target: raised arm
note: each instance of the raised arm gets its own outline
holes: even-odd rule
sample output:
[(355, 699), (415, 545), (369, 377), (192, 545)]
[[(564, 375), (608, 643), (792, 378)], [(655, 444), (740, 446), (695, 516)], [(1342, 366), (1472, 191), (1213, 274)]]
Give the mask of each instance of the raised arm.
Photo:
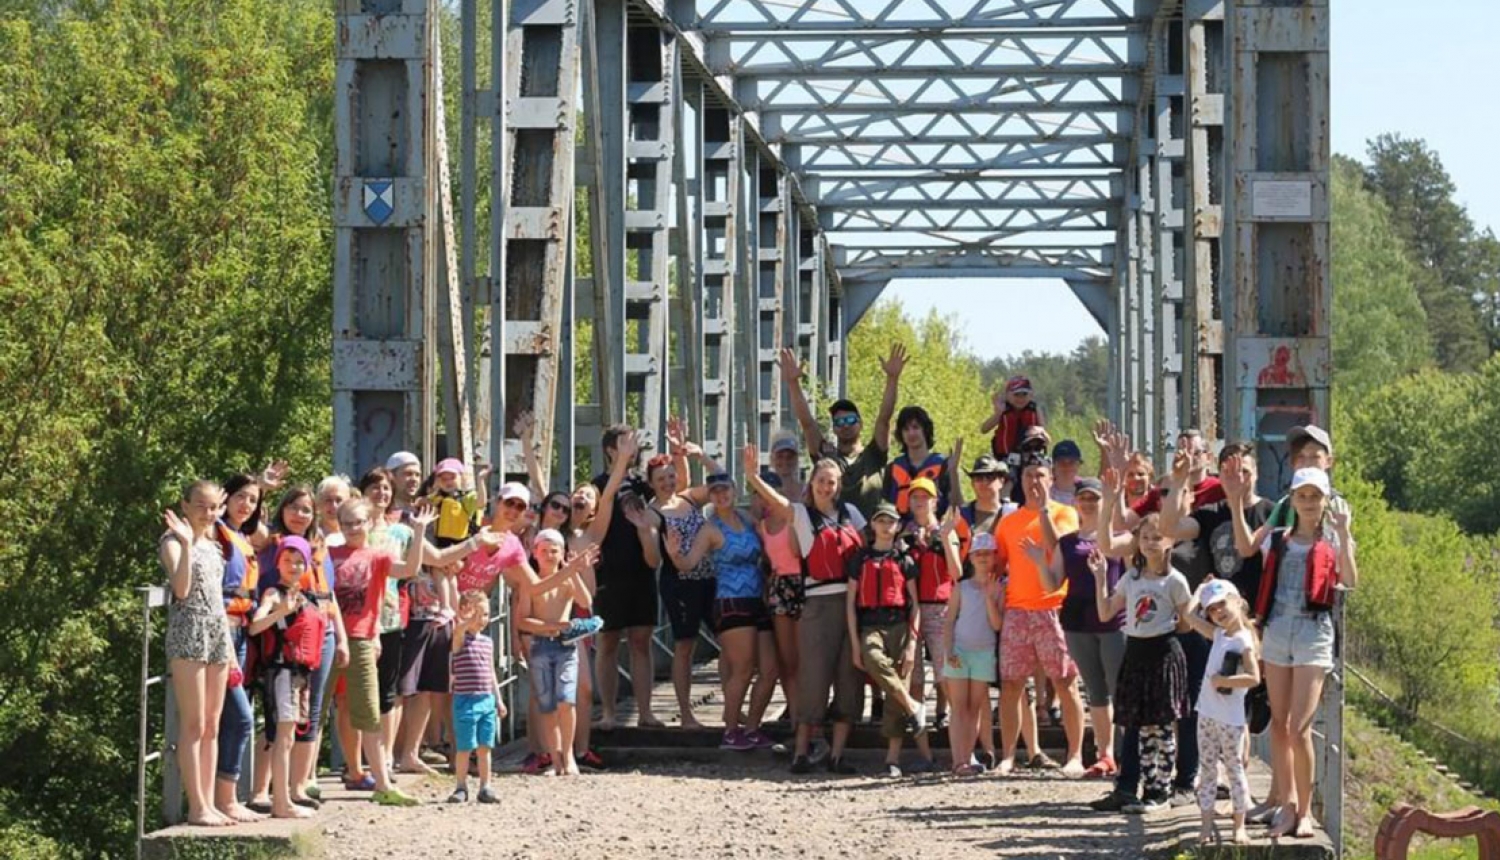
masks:
[(1003, 388), (992, 395), (992, 412), (982, 423), (979, 428), (980, 435), (992, 433), (1000, 423), (1006, 401)]
[(813, 414), (801, 386), (801, 369), (794, 352), (788, 348), (782, 348), (778, 354), (778, 364), (783, 382), (787, 387), (793, 411), (801, 429), (808, 452), (815, 459), (822, 448), (825, 438)]
[(1125, 600), (1122, 589), (1117, 589), (1112, 593), (1108, 593), (1107, 573), (1108, 561), (1097, 548), (1089, 554), (1088, 561), (1089, 568), (1094, 575), (1096, 604), (1096, 609), (1101, 620), (1113, 618), (1124, 610)]
[(195, 539), (190, 524), (168, 508), (164, 513), (164, 520), (167, 532), (159, 543), (159, 560), (168, 577), (169, 586), (174, 597), (179, 600), (186, 599), (191, 587), (191, 548)]
[(1123, 490), (1121, 474), (1113, 468), (1105, 469), (1101, 478), (1104, 489), (1100, 515), (1100, 526), (1097, 531), (1096, 542), (1105, 556), (1112, 557), (1122, 557), (1131, 547), (1131, 539), (1117, 536), (1113, 516), (1117, 508), (1124, 505)]
[(759, 469), (759, 455), (756, 446), (752, 444), (745, 446), (742, 456), (742, 466), (747, 484), (766, 504), (772, 515), (783, 521), (792, 516), (792, 502), (762, 479)]
[(669, 421), (669, 442), (674, 452), (674, 462), (677, 474), (677, 484), (676, 491), (695, 505), (700, 507), (708, 503), (708, 491), (706, 485), (692, 485), (689, 460), (696, 460), (701, 464), (705, 475), (722, 472), (722, 466), (706, 454), (701, 447), (686, 438), (686, 428), (680, 418), (674, 418)]
[(639, 442), (635, 433), (627, 433), (617, 439), (616, 446), (616, 456), (605, 486), (600, 493), (595, 514), (586, 532), (586, 536), (595, 546), (602, 543), (611, 523), (618, 492), (626, 477), (630, 464), (634, 463), (639, 449)]
[(1192, 630), (1210, 641), (1213, 639), (1215, 626), (1204, 617), (1199, 594), (1194, 592), (1186, 609), (1180, 616), (1183, 623)]
[[(548, 477), (540, 460), (534, 438), (535, 419), (528, 410), (518, 416), (514, 426), (514, 431), (521, 442), (531, 491), (535, 498), (543, 498), (548, 492)], [(482, 478), (479, 486), (485, 485)]]
[(1160, 527), (1161, 533), (1176, 542), (1195, 540), (1199, 535), (1200, 525), (1191, 515), (1193, 495), (1188, 485), (1191, 468), (1191, 455), (1185, 451), (1178, 451), (1173, 458), (1171, 471), (1167, 480), (1168, 491), (1162, 505)]
[(872, 432), (871, 444), (888, 453), (890, 444), (890, 424), (895, 412), (895, 405), (898, 393), (900, 377), (909, 358), (906, 348), (899, 343), (893, 345), (890, 354), (882, 363), (882, 369), (885, 374), (885, 385), (879, 410)]
[(947, 575), (949, 579), (956, 583), (962, 578), (962, 562), (960, 541), (956, 532), (958, 517), (955, 509), (950, 509), (939, 532), (939, 536), (943, 543), (945, 554)]
[(956, 512), (964, 503), (964, 499), (962, 487), (962, 467), (964, 447), (964, 437), (958, 437), (955, 441), (947, 466), (950, 511)]
[(1227, 460), (1222, 470), (1221, 479), (1231, 519), (1231, 525), (1236, 551), (1243, 558), (1251, 558), (1259, 551), (1265, 536), (1270, 530), (1270, 520), (1253, 534), (1245, 515), (1245, 509), (1254, 489), (1242, 479), (1240, 455), (1234, 455)]
[(661, 519), (658, 513), (646, 507), (637, 497), (633, 503), (625, 506), (624, 511), (625, 516), (636, 528), (644, 559), (650, 567), (659, 567), (662, 563), (659, 541), (659, 530), (661, 526)]
[(419, 537), (437, 517), (437, 510), (425, 502), (421, 502), (414, 508), (411, 526), (415, 536), (408, 542), (407, 554), (403, 560), (394, 561), (391, 566), (390, 577), (397, 579), (403, 579), (415, 576), (421, 570), (427, 541)]

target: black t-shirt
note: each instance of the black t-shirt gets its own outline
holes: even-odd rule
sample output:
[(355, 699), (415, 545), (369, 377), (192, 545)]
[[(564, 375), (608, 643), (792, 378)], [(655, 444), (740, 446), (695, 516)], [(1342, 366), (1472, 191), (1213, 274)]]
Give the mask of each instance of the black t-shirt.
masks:
[[(618, 491), (609, 525), (600, 546), (600, 560), (595, 574), (601, 583), (610, 580), (644, 577), (650, 578), (655, 570), (646, 561), (636, 528), (625, 515), (623, 501), (627, 495), (633, 494), (645, 501), (651, 497), (649, 485), (637, 475), (628, 475)], [(595, 477), (592, 483), (601, 494), (608, 481), (608, 474)]]
[[(1262, 560), (1259, 552), (1249, 558), (1240, 557), (1234, 543), (1233, 527), (1228, 503), (1223, 501), (1195, 509), (1192, 516), (1199, 526), (1199, 535), (1196, 541), (1182, 543), (1193, 546), (1194, 562), (1202, 572), (1191, 572), (1186, 568), (1181, 568), (1195, 589), (1207, 574), (1212, 573), (1216, 578), (1229, 579), (1247, 600), (1254, 601), (1261, 577)], [(1270, 500), (1260, 499), (1244, 511), (1249, 529), (1253, 533), (1270, 518), (1274, 505)]]

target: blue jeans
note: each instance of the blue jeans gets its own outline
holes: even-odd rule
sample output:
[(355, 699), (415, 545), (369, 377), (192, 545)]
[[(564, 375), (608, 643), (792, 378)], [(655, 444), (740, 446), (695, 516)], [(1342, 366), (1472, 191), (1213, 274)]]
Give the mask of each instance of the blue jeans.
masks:
[[(246, 747), (254, 728), (253, 714), (247, 689), (252, 680), (247, 677), (241, 685), (227, 690), (219, 722), (217, 774), (222, 780), (238, 780), (241, 770), (241, 765)], [(244, 627), (232, 630), (232, 641), (239, 667), (243, 672), (247, 653), (247, 640)]]
[(1195, 632), (1177, 634), (1187, 662), (1189, 697), (1189, 712), (1177, 722), (1177, 738), (1176, 773), (1173, 783), (1174, 790), (1192, 791), (1199, 768), (1199, 756), (1196, 707), (1204, 677), (1211, 648), (1211, 642)]
[(536, 699), (539, 713), (550, 714), (556, 711), (559, 703), (577, 704), (578, 656), (576, 645), (564, 645), (555, 639), (533, 637), (531, 641), (529, 666), (532, 691)]

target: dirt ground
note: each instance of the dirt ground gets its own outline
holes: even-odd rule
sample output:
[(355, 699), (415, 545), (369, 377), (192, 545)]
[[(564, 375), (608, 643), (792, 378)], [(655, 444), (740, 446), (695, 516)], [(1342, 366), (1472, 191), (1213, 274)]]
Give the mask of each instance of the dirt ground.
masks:
[(1139, 818), (1093, 813), (1084, 804), (1104, 793), (1105, 783), (1069, 781), (1053, 774), (958, 779), (950, 776), (878, 777), (879, 757), (860, 761), (868, 776), (790, 776), (783, 765), (663, 763), (566, 779), (508, 775), (495, 778), (503, 802), (494, 806), (442, 804), (452, 785), (446, 777), (404, 786), (430, 803), (416, 809), (381, 809), (355, 797), (330, 799), (318, 821), (326, 857), (364, 860), (374, 857), (413, 858), (526, 857), (564, 858), (639, 857), (818, 858), (1003, 856), (1009, 858), (1142, 857), (1160, 840), (1165, 820), (1149, 826)]

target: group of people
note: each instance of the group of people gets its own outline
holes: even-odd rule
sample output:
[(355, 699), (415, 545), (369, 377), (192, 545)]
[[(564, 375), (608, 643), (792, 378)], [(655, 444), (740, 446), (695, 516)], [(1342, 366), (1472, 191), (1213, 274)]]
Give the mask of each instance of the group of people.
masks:
[[(930, 731), (946, 728), (955, 774), (1011, 773), (1024, 737), (1029, 767), (1058, 767), (1065, 776), (1114, 780), (1095, 810), (1139, 812), (1196, 802), (1203, 815), (1203, 839), (1218, 840), (1213, 808), (1222, 790), (1233, 803), (1234, 841), (1246, 842), (1249, 822), (1270, 823), (1274, 835), (1311, 835), (1312, 721), (1333, 656), (1335, 594), (1358, 579), (1348, 507), (1331, 487), (1332, 439), (1318, 426), (1297, 427), (1288, 438), (1296, 474), (1280, 502), (1258, 497), (1255, 448), (1229, 443), (1215, 457), (1197, 431), (1183, 431), (1166, 476), (1105, 421), (1095, 428), (1099, 477), (1083, 476), (1083, 449), (1073, 440), (1052, 441), (1026, 377), (1010, 378), (979, 431), (990, 443), (961, 480), (963, 438), (940, 455), (932, 419), (920, 405), (894, 410), (908, 354), (898, 344), (882, 363), (885, 391), (868, 435), (861, 409), (846, 398), (831, 403), (826, 430), (810, 408), (794, 353), (782, 351), (779, 369), (801, 432), (775, 435), (765, 462), (754, 444), (740, 452), (741, 483), (670, 421), (663, 452), (640, 464), (641, 441), (628, 425), (603, 430), (607, 471), (569, 493), (551, 492), (526, 417), (518, 424), (532, 484), (506, 483), (487, 506), (484, 474), (447, 459), (425, 475), (416, 456), (401, 451), (353, 485), (333, 477), (314, 487), (282, 487), (283, 467), (190, 486), (160, 545), (174, 597), (167, 644), (181, 717), (178, 747), (192, 822), (209, 825), (310, 813), (318, 804), (313, 774), (326, 699), (333, 701), (347, 784), (388, 805), (416, 802), (393, 783), (392, 771), (429, 772), (423, 745), (446, 742), (457, 784), (449, 801), (467, 802), (470, 753), (478, 755), (479, 802), (493, 802), (489, 753), (502, 710), (487, 623), (501, 594), (510, 601), (512, 653), (524, 656), (530, 681), (527, 772), (566, 775), (602, 765), (590, 735), (617, 727), (622, 642), (639, 726), (665, 725), (651, 707), (652, 637), (664, 608), (674, 645), (671, 674), (682, 728), (698, 727), (690, 693), (693, 658), (704, 628), (716, 636), (723, 689), (723, 749), (750, 750), (777, 745), (767, 714), (778, 683), (784, 693), (793, 772), (855, 773), (845, 753), (854, 725), (868, 714), (881, 724), (890, 776), (935, 769)], [(1269, 795), (1253, 808), (1247, 781), (1247, 699), (1269, 702), (1273, 780)], [(252, 727), (249, 692), (261, 694), (266, 730), (248, 809), (235, 798), (239, 762)], [(1039, 748), (1039, 723), (1046, 718), (1063, 725), (1067, 755), (1060, 766)], [(1084, 767), (1085, 720), (1092, 724), (1096, 758)], [(281, 491), (273, 514), (264, 517), (263, 493)], [(918, 758), (902, 765), (908, 737)], [(602, 717), (588, 718), (597, 691)]]

